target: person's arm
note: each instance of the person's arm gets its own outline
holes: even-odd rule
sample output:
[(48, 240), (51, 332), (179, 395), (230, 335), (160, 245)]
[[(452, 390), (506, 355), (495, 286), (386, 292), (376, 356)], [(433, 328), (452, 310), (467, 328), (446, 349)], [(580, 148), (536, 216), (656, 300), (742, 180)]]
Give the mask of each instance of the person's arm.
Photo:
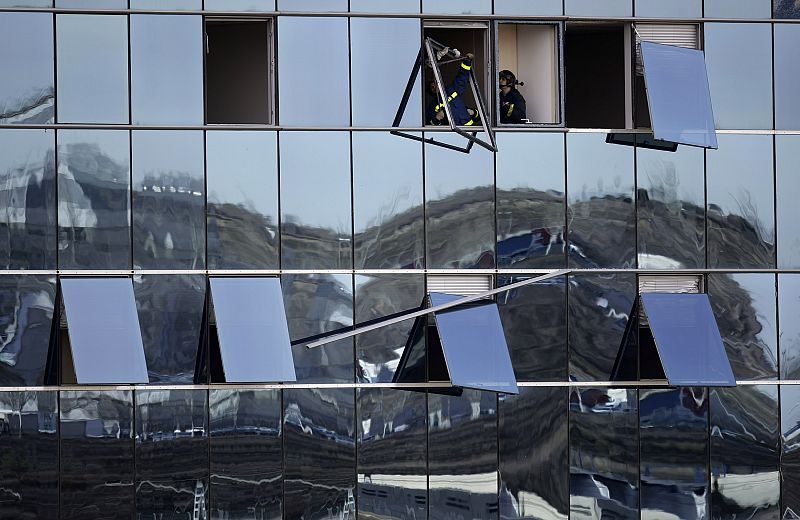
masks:
[(526, 101), (519, 91), (515, 90), (511, 100), (503, 109), (506, 113), (502, 114), (507, 118), (509, 122), (513, 124), (518, 123), (522, 123), (526, 116)]
[(448, 89), (448, 96), (452, 98), (452, 93), (456, 93), (458, 96), (462, 96), (465, 92), (469, 85), (470, 78), (472, 67), (472, 54), (467, 54), (467, 58), (461, 62), (459, 71), (450, 87)]

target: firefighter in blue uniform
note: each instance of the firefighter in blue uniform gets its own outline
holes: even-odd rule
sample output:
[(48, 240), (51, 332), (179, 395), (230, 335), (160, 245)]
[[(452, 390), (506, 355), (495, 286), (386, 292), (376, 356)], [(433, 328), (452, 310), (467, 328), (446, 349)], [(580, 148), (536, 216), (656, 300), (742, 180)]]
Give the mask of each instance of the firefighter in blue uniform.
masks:
[(500, 122), (503, 124), (521, 124), (526, 122), (526, 101), (516, 87), (519, 83), (513, 73), (508, 70), (503, 70), (499, 72), (500, 102)]
[[(447, 93), (447, 99), (455, 124), (459, 126), (471, 126), (481, 122), (477, 111), (466, 106), (464, 94), (469, 86), (473, 55), (469, 52), (460, 64), (460, 68), (452, 83), (446, 87)], [(426, 114), (427, 123), (433, 125), (449, 124), (444, 107), (444, 102), (438, 92), (436, 83), (432, 81), (429, 85), (429, 90), (433, 96), (427, 107)], [(446, 48), (436, 54), (438, 59), (450, 50)]]

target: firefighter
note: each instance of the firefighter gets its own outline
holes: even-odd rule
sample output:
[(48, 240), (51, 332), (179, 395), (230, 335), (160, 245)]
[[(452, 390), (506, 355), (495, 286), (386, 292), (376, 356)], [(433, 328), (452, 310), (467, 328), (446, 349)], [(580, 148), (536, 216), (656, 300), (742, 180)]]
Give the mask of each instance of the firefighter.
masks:
[[(460, 68), (453, 82), (446, 88), (447, 98), (455, 124), (459, 126), (471, 126), (481, 122), (477, 111), (466, 106), (464, 95), (469, 85), (472, 65), (473, 54), (468, 53), (460, 64)], [(427, 107), (426, 114), (427, 123), (433, 125), (442, 125), (448, 123), (444, 105), (435, 82), (431, 81), (429, 85), (429, 91), (433, 96)], [(445, 48), (437, 53), (437, 59), (441, 59), (450, 49)]]
[(500, 106), (500, 122), (503, 124), (521, 124), (526, 122), (526, 101), (516, 87), (519, 83), (513, 73), (508, 70), (503, 70), (499, 72)]

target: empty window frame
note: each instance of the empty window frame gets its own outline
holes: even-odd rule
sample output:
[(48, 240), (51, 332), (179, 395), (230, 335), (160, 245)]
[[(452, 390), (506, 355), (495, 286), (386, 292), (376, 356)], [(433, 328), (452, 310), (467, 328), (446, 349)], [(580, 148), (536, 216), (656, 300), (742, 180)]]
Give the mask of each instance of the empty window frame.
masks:
[(211, 277), (209, 280), (215, 320), (216, 340), (219, 349), (221, 366), (224, 376), (224, 382), (251, 383), (282, 382), (296, 382), (294, 365), (280, 282), (279, 278), (239, 278)]
[[(561, 92), (563, 64), (562, 56), (563, 24), (527, 22), (498, 22), (495, 28), (495, 69), (494, 73), (497, 95), (494, 105), (496, 111), (495, 124), (529, 126), (533, 125), (558, 126), (563, 125), (562, 110), (563, 97)], [(518, 83), (512, 87), (517, 93), (510, 91), (504, 95), (503, 86), (499, 84), (501, 72), (510, 71)], [(511, 82), (508, 74), (503, 74), (503, 80), (507, 84)]]
[(121, 384), (148, 383), (148, 373), (131, 278), (62, 278), (59, 283), (67, 323), (69, 349), (62, 343), (61, 347), (62, 383), (93, 384)]
[(274, 120), (274, 66), (273, 23), (272, 19), (225, 19), (205, 18), (206, 56), (206, 119), (208, 124), (272, 124)]
[(735, 380), (707, 294), (703, 293), (703, 280), (701, 276), (687, 275), (683, 276), (640, 276), (639, 281), (639, 296), (634, 303), (614, 368), (612, 380), (665, 380), (672, 386), (735, 386)]

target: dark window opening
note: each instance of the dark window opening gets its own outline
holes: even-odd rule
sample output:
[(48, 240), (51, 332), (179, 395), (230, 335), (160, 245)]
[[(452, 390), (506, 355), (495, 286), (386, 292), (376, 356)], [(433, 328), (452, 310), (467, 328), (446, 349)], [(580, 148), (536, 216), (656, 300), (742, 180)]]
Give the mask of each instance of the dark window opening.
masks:
[(599, 23), (597, 24), (570, 24), (566, 26), (564, 41), (566, 120), (566, 126), (580, 128), (626, 128), (626, 85), (631, 63), (626, 60), (626, 29), (625, 24)]
[[(270, 124), (273, 120), (272, 82), (273, 74), (273, 57), (271, 41), (271, 20), (248, 21), (208, 20), (205, 25), (206, 35), (206, 118), (208, 124)], [(309, 81), (309, 78), (297, 78), (297, 81)]]
[[(496, 122), (502, 125), (561, 124), (560, 59), (560, 25), (533, 23), (498, 23), (497, 28), (497, 61), (494, 81), (498, 83), (497, 115)], [(502, 92), (501, 77), (503, 83), (512, 88), (506, 93)]]

